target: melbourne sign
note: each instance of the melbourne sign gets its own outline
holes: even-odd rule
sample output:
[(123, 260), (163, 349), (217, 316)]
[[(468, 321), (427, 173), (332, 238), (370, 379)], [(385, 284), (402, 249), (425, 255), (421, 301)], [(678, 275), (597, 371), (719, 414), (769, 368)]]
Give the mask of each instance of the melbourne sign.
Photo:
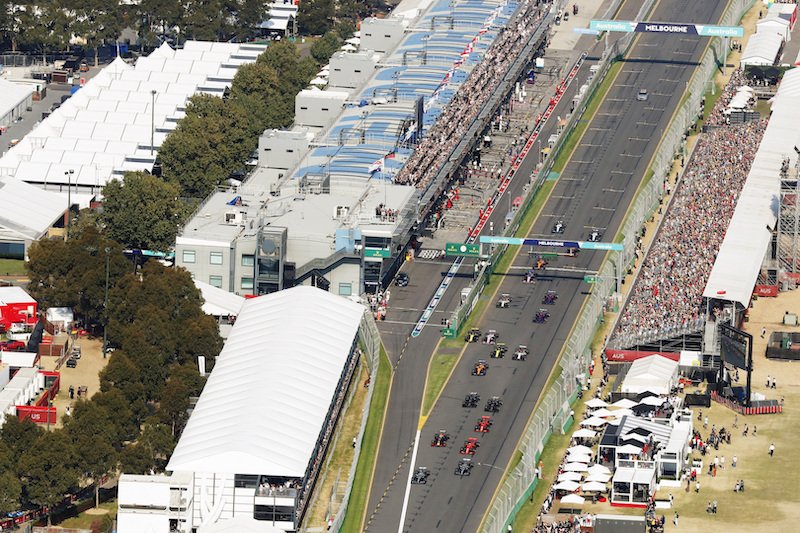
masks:
[(717, 37), (735, 37), (740, 38), (744, 36), (744, 28), (737, 26), (721, 26), (681, 23), (646, 22), (636, 21), (591, 20), (589, 30), (632, 33), (653, 33), (706, 36)]

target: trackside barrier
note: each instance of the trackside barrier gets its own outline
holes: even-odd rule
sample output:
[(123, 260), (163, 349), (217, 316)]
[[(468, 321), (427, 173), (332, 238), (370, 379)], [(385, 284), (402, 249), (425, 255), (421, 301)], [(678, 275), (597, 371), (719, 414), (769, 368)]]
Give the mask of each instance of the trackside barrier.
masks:
[[(721, 57), (722, 39), (714, 38), (698, 68), (687, 85), (688, 98), (679, 109), (657, 150), (652, 169), (653, 175), (638, 195), (623, 227), (625, 249), (612, 255), (602, 266), (596, 283), (584, 306), (560, 359), (561, 373), (546, 393), (526, 426), (519, 448), (523, 458), (508, 475), (492, 501), (481, 531), (485, 533), (503, 533), (536, 486), (535, 471), (536, 462), (554, 429), (563, 428), (591, 357), (590, 344), (598, 325), (602, 322), (604, 310), (615, 302), (614, 294), (618, 267), (627, 267), (633, 260), (638, 230), (658, 206), (664, 191), (664, 183), (674, 157), (682, 145), (684, 134), (697, 116), (706, 81), (712, 77), (718, 65), (716, 58)], [(732, 0), (720, 21), (720, 25), (731, 25), (739, 21), (743, 15), (753, 4), (754, 0)], [(636, 19), (641, 20), (653, 6), (654, 0), (647, 0)], [(624, 52), (631, 43), (633, 34), (627, 34), (631, 39), (619, 39), (620, 50)], [(602, 70), (608, 70), (610, 63), (605, 55)], [(594, 83), (589, 89), (597, 89)]]
[(777, 400), (758, 401), (754, 402), (751, 407), (747, 407), (732, 401), (720, 395), (715, 391), (711, 391), (711, 399), (740, 414), (747, 415), (778, 414), (782, 414), (782, 407)]
[[(341, 491), (342, 499), (337, 505), (332, 501), (331, 508), (333, 521), (327, 531), (337, 532), (341, 529), (345, 516), (359, 459), (363, 439), (375, 384), (375, 377), (378, 369), (381, 345), (379, 333), (374, 320), (368, 313), (364, 313), (359, 330), (359, 334), (361, 342), (361, 348), (368, 367), (371, 379), (363, 410), (362, 418), (354, 452), (353, 461), (349, 470), (345, 489)], [(352, 386), (361, 386), (361, 384), (353, 382)], [(333, 486), (333, 491), (337, 491), (337, 487)]]

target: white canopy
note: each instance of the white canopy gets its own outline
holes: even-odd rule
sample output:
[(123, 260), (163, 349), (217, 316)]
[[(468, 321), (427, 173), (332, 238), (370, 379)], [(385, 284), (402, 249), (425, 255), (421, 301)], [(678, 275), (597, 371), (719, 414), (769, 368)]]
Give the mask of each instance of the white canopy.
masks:
[(742, 69), (747, 65), (764, 65), (769, 66), (774, 65), (784, 40), (782, 36), (778, 33), (773, 31), (763, 31), (751, 36), (748, 41), (743, 51), (740, 61)]
[(667, 401), (665, 397), (659, 396), (648, 396), (639, 401), (639, 405), (647, 405), (657, 407), (663, 405)]
[(592, 417), (596, 417), (603, 418), (607, 417), (612, 416), (616, 413), (606, 408), (601, 408), (591, 413)]
[(591, 474), (586, 477), (586, 482), (592, 482), (607, 483), (611, 478), (610, 474), (594, 473), (596, 474)]
[(570, 481), (567, 480), (559, 482), (553, 488), (557, 490), (564, 490), (570, 492), (577, 490), (581, 485), (575, 481)]
[(576, 494), (568, 494), (560, 499), (561, 504), (569, 504), (580, 505), (584, 504), (585, 500), (584, 498)]
[(568, 462), (585, 463), (591, 463), (591, 456), (588, 454), (582, 454), (568, 454), (566, 459)]
[(46, 191), (13, 178), (0, 178), (0, 235), (6, 236), (15, 240), (37, 240), (42, 237), (53, 224), (65, 215), (66, 204), (61, 196), (53, 192)]
[(577, 438), (594, 438), (598, 434), (594, 431), (586, 428), (582, 428), (575, 431), (572, 435), (572, 437)]
[(356, 47), (349, 43), (344, 45), (341, 48), (341, 50), (346, 51), (356, 51), (357, 49)]
[(362, 305), (313, 287), (299, 286), (246, 301), (167, 466), (168, 471), (285, 476), (300, 478), (304, 476), (355, 341), (364, 310)]
[(238, 295), (213, 286), (199, 280), (195, 279), (194, 283), (201, 292), (204, 302), (202, 308), (203, 312), (212, 316), (237, 316), (240, 310), (245, 301), (244, 297)]
[(667, 394), (677, 382), (678, 370), (678, 363), (660, 355), (655, 354), (635, 360), (632, 364), (620, 388), (623, 393), (632, 393), (636, 394), (648, 391), (658, 394)]
[(586, 482), (581, 485), (581, 490), (584, 492), (603, 492), (607, 490), (606, 484), (594, 481), (589, 481), (591, 482)]
[(312, 85), (324, 86), (328, 84), (328, 80), (324, 78), (320, 77), (317, 77), (308, 82)]
[(586, 406), (590, 408), (600, 408), (608, 406), (607, 402), (606, 402), (599, 398), (592, 398), (585, 403)]
[(557, 480), (558, 482), (565, 481), (580, 481), (583, 477), (581, 473), (577, 472), (563, 472), (558, 476)]
[(620, 447), (616, 448), (616, 454), (637, 454), (641, 453), (642, 449), (641, 447), (636, 446), (632, 444), (627, 444)]
[(732, 218), (702, 296), (740, 303), (745, 309), (749, 304), (754, 286), (761, 270), (762, 262), (772, 238), (772, 229), (776, 225), (780, 186), (780, 169), (785, 156), (790, 158), (790, 168), (794, 167), (797, 157), (794, 147), (800, 143), (797, 126), (800, 121), (800, 108), (798, 104), (800, 92), (800, 69), (792, 69), (785, 73), (776, 95), (772, 101), (772, 114), (738, 201)]
[(563, 470), (567, 472), (584, 472), (588, 470), (587, 464), (574, 462), (576, 463), (569, 463), (565, 465)]
[(589, 419), (583, 420), (580, 424), (581, 426), (590, 427), (599, 427), (607, 424), (607, 421), (601, 418), (597, 417), (590, 417)]
[(626, 398), (623, 398), (613, 403), (612, 406), (613, 407), (625, 409), (629, 409), (638, 403), (634, 401)]
[(588, 468), (588, 473), (591, 475), (597, 474), (601, 474), (610, 475), (611, 472), (609, 468), (599, 464), (595, 464)]
[(575, 453), (590, 454), (592, 453), (592, 449), (586, 446), (582, 445), (576, 445), (569, 448), (567, 449), (568, 453)]

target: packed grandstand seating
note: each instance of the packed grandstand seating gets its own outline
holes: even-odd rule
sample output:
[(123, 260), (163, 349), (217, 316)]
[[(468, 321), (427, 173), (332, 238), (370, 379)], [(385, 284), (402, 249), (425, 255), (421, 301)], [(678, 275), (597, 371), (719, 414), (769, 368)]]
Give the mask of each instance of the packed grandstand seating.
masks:
[(747, 85), (748, 82), (742, 70), (738, 67), (732, 74), (722, 93), (709, 114), (704, 121), (705, 125), (715, 127), (725, 125), (727, 122), (727, 116), (723, 113), (734, 96), (738, 88)]
[[(743, 124), (719, 127), (700, 137), (677, 190), (671, 206), (644, 262), (610, 343), (616, 347), (629, 347), (642, 342), (679, 335), (685, 331), (688, 325), (701, 323), (703, 291), (767, 124), (766, 119)], [(726, 105), (726, 98), (721, 96), (709, 116), (719, 116)], [(742, 83), (740, 79), (726, 86), (726, 95), (730, 95)]]
[(506, 28), (501, 31), (479, 64), (474, 67), (466, 81), (460, 86), (456, 94), (415, 150), (395, 179), (396, 183), (414, 185), (421, 189), (426, 189), (462, 138), (488, 98), (494, 93), (498, 81), (502, 79), (526, 43), (530, 34), (536, 31), (538, 21), (542, 19), (548, 7), (547, 3), (534, 0), (525, 0), (519, 14)]

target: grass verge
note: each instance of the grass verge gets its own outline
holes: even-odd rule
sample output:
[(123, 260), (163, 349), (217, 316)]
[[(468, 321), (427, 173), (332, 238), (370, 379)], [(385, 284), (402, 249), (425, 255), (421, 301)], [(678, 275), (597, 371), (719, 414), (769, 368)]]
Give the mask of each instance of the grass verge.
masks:
[(102, 514), (98, 514), (95, 509), (89, 509), (73, 517), (61, 521), (57, 526), (67, 529), (91, 529), (105, 532), (107, 525), (113, 523), (117, 513), (117, 501), (114, 499), (100, 504), (99, 508), (108, 512)]
[(434, 357), (429, 368), (422, 411), (423, 416), (428, 416), (439, 394), (458, 359), (458, 353), (447, 354), (445, 353), (437, 353)]
[(373, 394), (354, 480), (343, 524), (342, 531), (361, 531), (364, 514), (367, 503), (367, 497), (375, 462), (376, 462), (382, 422), (387, 404), (391, 373), (391, 366), (387, 355), (382, 345), (381, 346), (377, 375), (373, 376), (375, 388)]
[(27, 274), (24, 260), (4, 259), (0, 259), (0, 275), (5, 276), (26, 276)]

